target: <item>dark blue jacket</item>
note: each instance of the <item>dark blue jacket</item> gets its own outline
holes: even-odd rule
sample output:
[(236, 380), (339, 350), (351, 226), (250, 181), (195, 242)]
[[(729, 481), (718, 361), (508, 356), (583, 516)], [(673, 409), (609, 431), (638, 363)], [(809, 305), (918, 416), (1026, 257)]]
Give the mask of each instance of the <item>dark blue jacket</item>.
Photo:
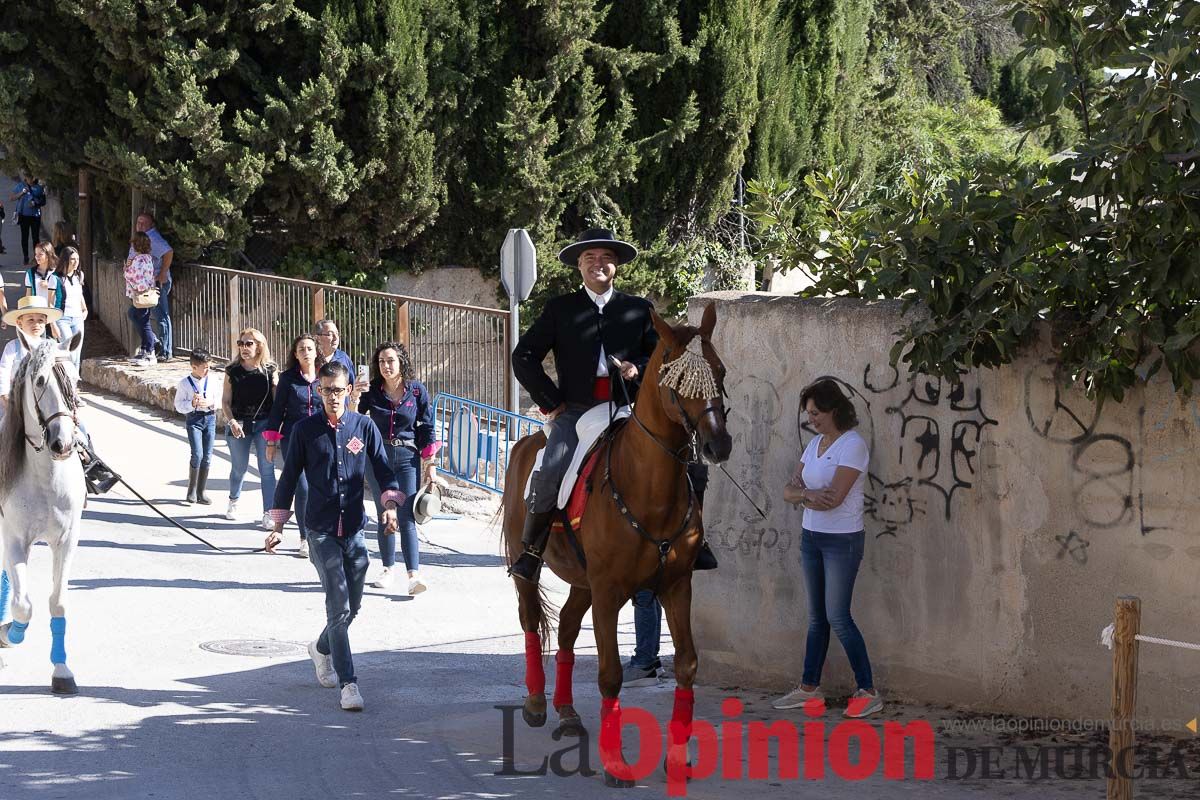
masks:
[(333, 535), (338, 532), (340, 520), (342, 535), (352, 536), (365, 527), (364, 500), (364, 482), (367, 468), (371, 468), (382, 492), (399, 491), (399, 486), (384, 450), (382, 437), (369, 417), (346, 410), (335, 429), (330, 425), (324, 413), (300, 421), (292, 428), (288, 454), (275, 491), (273, 507), (277, 510), (291, 508), (297, 483), (302, 473), (306, 476), (309, 488), (305, 520), (310, 533)]
[(387, 397), (381, 380), (375, 380), (359, 400), (358, 413), (369, 414), (385, 440), (400, 438), (412, 441), (418, 450), (423, 450), (435, 441), (432, 401), (427, 388), (418, 380), (406, 380), (404, 395), (395, 407)]
[(337, 361), (343, 364), (347, 368), (349, 375), (349, 381), (352, 385), (355, 381), (357, 376), (356, 372), (357, 368), (351, 358), (346, 352), (338, 347), (331, 356), (325, 362)]
[(280, 373), (279, 381), (263, 436), (269, 441), (278, 439), (279, 435), (286, 437), (298, 422), (310, 416), (322, 413), (323, 405), (319, 390), (319, 379), (309, 383), (301, 374), (297, 366)]

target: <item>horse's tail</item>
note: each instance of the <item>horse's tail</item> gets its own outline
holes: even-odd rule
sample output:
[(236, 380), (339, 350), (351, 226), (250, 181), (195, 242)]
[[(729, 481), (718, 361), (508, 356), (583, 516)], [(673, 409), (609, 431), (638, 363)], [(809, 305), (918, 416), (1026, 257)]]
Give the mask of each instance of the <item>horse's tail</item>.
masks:
[[(533, 607), (529, 610), (537, 613), (539, 621), (538, 627), (543, 657), (550, 656), (550, 644), (554, 637), (559, 610), (550, 600), (544, 585), (539, 580), (535, 592), (530, 592), (525, 599)], [(499, 520), (500, 544), (506, 570), (512, 566), (513, 560), (507, 542), (504, 521), (505, 502), (503, 494), (498, 509), (489, 524), (493, 525)], [(520, 592), (514, 581), (514, 590)]]

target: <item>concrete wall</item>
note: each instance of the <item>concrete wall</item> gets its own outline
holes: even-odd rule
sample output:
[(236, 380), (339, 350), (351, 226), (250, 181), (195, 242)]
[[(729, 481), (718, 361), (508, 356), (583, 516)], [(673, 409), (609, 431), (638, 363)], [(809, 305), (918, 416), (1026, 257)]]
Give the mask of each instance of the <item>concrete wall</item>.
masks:
[[(1111, 688), (1111, 654), (1099, 644), (1100, 630), (1112, 620), (1114, 598), (1125, 593), (1142, 597), (1142, 633), (1200, 642), (1197, 605), (1200, 600), (1200, 400), (1177, 397), (1163, 377), (1100, 412), (1080, 393), (1055, 388), (1049, 350), (1040, 346), (1006, 368), (966, 375), (961, 389), (894, 371), (886, 360), (901, 320), (898, 303), (802, 300), (784, 295), (720, 293), (693, 299), (689, 314), (695, 322), (707, 301), (719, 304), (715, 344), (726, 365), (734, 454), (727, 468), (769, 515), (763, 521), (726, 478), (714, 470), (705, 511), (706, 527), (722, 568), (695, 576), (695, 619), (703, 682), (785, 687), (799, 682), (807, 612), (799, 550), (802, 511), (782, 502), (781, 492), (811, 434), (799, 428), (798, 392), (817, 376), (836, 375), (855, 402), (871, 452), (866, 553), (858, 578), (853, 610), (868, 644), (878, 686), (891, 695), (994, 711), (1051, 716), (1107, 718)], [(1189, 721), (1200, 707), (1200, 653), (1143, 643), (1140, 654), (1138, 716)], [(853, 676), (835, 638), (826, 667), (826, 688), (850, 689)]]
[(423, 271), (419, 274), (403, 273), (392, 275), (388, 277), (385, 291), (408, 296), (492, 308), (507, 308), (507, 299), (502, 300), (497, 293), (500, 287), (499, 279), (486, 277), (475, 267), (443, 267)]

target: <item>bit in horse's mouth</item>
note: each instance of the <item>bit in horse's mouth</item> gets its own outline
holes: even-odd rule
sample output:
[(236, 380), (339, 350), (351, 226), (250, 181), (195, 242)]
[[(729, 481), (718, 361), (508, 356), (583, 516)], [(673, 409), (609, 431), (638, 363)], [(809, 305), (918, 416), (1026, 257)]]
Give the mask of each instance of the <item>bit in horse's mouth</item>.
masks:
[(73, 455), (73, 451), (70, 450), (65, 453), (60, 455), (52, 452), (51, 457), (52, 460), (60, 462), (68, 460)]

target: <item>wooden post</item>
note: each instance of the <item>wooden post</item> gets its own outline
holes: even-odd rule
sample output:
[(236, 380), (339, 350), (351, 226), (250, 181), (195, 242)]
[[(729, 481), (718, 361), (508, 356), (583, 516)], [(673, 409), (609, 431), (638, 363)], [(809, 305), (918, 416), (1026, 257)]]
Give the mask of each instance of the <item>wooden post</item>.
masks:
[(409, 307), (407, 301), (396, 301), (395, 326), (395, 340), (404, 345), (406, 349), (410, 349), (410, 324)]
[(80, 262), (80, 268), (84, 273), (89, 281), (93, 279), (92, 270), (92, 241), (90, 173), (87, 169), (80, 169), (78, 176), (78, 243)]
[(1134, 718), (1136, 707), (1136, 695), (1138, 644), (1136, 637), (1140, 629), (1140, 598), (1122, 595), (1116, 601), (1113, 659), (1113, 683), (1109, 745), (1112, 757), (1111, 772), (1107, 785), (1107, 800), (1128, 800), (1133, 797), (1132, 777), (1134, 766)]
[(242, 327), (240, 309), (240, 287), (241, 277), (234, 275), (230, 280), (228, 285), (229, 321), (229, 332), (231, 352), (230, 363), (236, 362), (239, 358), (240, 352), (237, 346), (237, 341)]
[(131, 191), (131, 208), (130, 231), (131, 238), (136, 231), (137, 216), (141, 213), (144, 200), (143, 191), (137, 187), (133, 187)]
[(325, 292), (323, 288), (313, 288), (311, 297), (312, 315), (312, 323), (315, 327), (315, 323), (325, 318)]

